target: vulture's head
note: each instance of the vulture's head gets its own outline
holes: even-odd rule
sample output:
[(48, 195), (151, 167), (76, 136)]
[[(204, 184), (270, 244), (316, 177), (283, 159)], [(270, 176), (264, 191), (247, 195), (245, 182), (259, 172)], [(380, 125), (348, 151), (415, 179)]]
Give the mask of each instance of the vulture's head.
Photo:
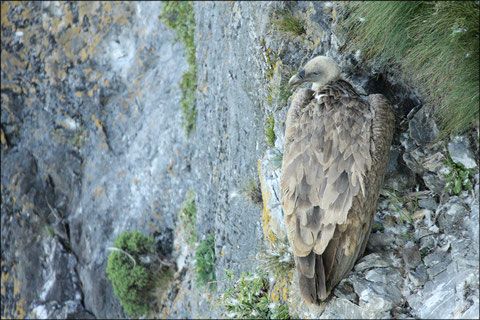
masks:
[(318, 88), (332, 81), (338, 80), (340, 77), (340, 69), (337, 64), (332, 58), (324, 56), (317, 56), (306, 63), (303, 69), (295, 75), (289, 80), (289, 85), (300, 84), (304, 82), (312, 82), (314, 88)]

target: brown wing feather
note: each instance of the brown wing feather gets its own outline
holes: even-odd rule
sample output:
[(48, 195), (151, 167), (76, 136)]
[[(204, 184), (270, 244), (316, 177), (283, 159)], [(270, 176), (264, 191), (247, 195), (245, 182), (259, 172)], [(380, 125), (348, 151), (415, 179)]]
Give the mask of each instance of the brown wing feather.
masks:
[(352, 207), (344, 224), (337, 227), (332, 240), (327, 247), (323, 255), (325, 267), (327, 292), (329, 293), (351, 270), (355, 262), (364, 251), (370, 234), (371, 224), (375, 210), (380, 188), (383, 183), (384, 176), (388, 162), (388, 157), (394, 129), (394, 117), (391, 106), (388, 101), (384, 96), (378, 94), (367, 97), (373, 115), (371, 128), (372, 136), (370, 146), (372, 157), (372, 168), (366, 172), (364, 181), (367, 192), (366, 197), (361, 193), (354, 197)]
[[(365, 236), (361, 237), (350, 236), (359, 225), (369, 230), (371, 217), (367, 224), (363, 216), (367, 215), (361, 208), (365, 207), (364, 200), (370, 199), (370, 187), (377, 184), (366, 176), (371, 172), (376, 172), (372, 166), (378, 166), (378, 161), (371, 152), (379, 152), (379, 143), (372, 144), (372, 135), (386, 135), (377, 124), (372, 125), (372, 112), (368, 104), (361, 99), (347, 82), (340, 80), (327, 86), (317, 94), (323, 95), (317, 101), (312, 90), (302, 89), (295, 95), (287, 116), (281, 187), (282, 204), (286, 215), (287, 235), (295, 254), (302, 281), (301, 287), (309, 289), (301, 295), (308, 301), (313, 296), (324, 300), (325, 284), (328, 292), (336, 283), (339, 276), (343, 277), (352, 267), (336, 268), (344, 259), (356, 261), (360, 247), (364, 248)], [(312, 264), (324, 254), (322, 266)], [(313, 269), (320, 270), (326, 274), (312, 276)], [(392, 135), (381, 141), (389, 146)], [(372, 200), (375, 204), (378, 197), (378, 190), (372, 193), (377, 195)], [(307, 278), (317, 284), (307, 284)], [(350, 209), (358, 205), (360, 210)], [(312, 253), (317, 257), (313, 260)]]
[[(306, 89), (300, 90), (294, 98), (287, 116), (286, 131), (282, 169), (282, 200), (287, 218), (289, 240), (297, 256), (307, 256), (312, 250), (317, 254), (322, 254), (334, 233), (336, 224), (344, 224), (353, 199), (363, 187), (364, 176), (371, 164), (370, 147), (369, 149), (371, 120), (368, 104), (361, 99), (346, 82), (338, 81), (326, 87), (319, 94), (323, 95), (318, 101), (314, 96), (313, 91)], [(318, 223), (306, 223), (309, 219)], [(295, 215), (295, 219), (289, 217)]]

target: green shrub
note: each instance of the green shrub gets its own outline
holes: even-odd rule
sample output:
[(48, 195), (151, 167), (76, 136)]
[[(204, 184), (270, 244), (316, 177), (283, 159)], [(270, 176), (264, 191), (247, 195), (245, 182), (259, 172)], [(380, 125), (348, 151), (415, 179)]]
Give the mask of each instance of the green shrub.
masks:
[(266, 136), (268, 143), (268, 144), (270, 147), (274, 147), (275, 145), (275, 140), (274, 123), (274, 119), (272, 114), (266, 122)]
[[(255, 276), (250, 273), (246, 274), (244, 273), (236, 280), (233, 286), (227, 289), (222, 295), (220, 303), (225, 307), (227, 312), (223, 315), (228, 318), (249, 319), (253, 318), (258, 319), (290, 319), (288, 308), (285, 304), (273, 303), (269, 295), (269, 284), (267, 279), (262, 276)], [(232, 280), (235, 278), (232, 272), (226, 271), (227, 277)]]
[(341, 24), (347, 32), (348, 39), (346, 49), (351, 50), (360, 50), (367, 59), (375, 59), (384, 68), (391, 63), (400, 66), (404, 78), (420, 88), (426, 96), (427, 103), (435, 107), (436, 114), (439, 118), (442, 130), (442, 137), (449, 133), (461, 133), (472, 127), (478, 119), (479, 91), (479, 1), (437, 1), (433, 2), (417, 1), (375, 1), (371, 2), (346, 2), (347, 15)]
[(449, 194), (453, 194), (458, 195), (464, 190), (471, 191), (473, 190), (473, 185), (472, 181), (474, 178), (475, 170), (466, 168), (460, 163), (454, 163), (450, 156), (448, 154), (445, 164), (449, 167), (450, 173), (443, 176), (447, 179), (447, 183), (445, 189)]
[(215, 290), (216, 286), (215, 281), (216, 280), (215, 273), (215, 248), (214, 235), (212, 234), (201, 242), (196, 252), (195, 257), (195, 264), (197, 275), (197, 287), (208, 285), (209, 288)]
[(179, 217), (184, 229), (187, 236), (187, 241), (192, 248), (197, 241), (196, 218), (196, 210), (195, 199), (193, 190), (189, 190), (186, 195), (187, 199), (183, 203), (179, 213)]
[(181, 125), (185, 127), (187, 136), (195, 130), (197, 113), (195, 106), (195, 93), (197, 81), (197, 67), (195, 55), (196, 49), (194, 40), (195, 20), (194, 10), (191, 1), (169, 1), (164, 4), (161, 15), (159, 17), (166, 25), (176, 31), (177, 34), (176, 41), (182, 41), (185, 47), (185, 56), (189, 65), (188, 71), (183, 75), (180, 87), (182, 95), (181, 100), (181, 107), (184, 119)]
[(152, 278), (150, 273), (146, 266), (141, 263), (139, 257), (144, 254), (154, 253), (154, 240), (143, 235), (137, 231), (132, 231), (121, 234), (114, 242), (114, 248), (119, 249), (111, 252), (109, 256), (106, 270), (109, 278), (112, 282), (114, 293), (119, 299), (124, 311), (132, 317), (137, 317), (146, 314), (149, 309), (150, 294)]

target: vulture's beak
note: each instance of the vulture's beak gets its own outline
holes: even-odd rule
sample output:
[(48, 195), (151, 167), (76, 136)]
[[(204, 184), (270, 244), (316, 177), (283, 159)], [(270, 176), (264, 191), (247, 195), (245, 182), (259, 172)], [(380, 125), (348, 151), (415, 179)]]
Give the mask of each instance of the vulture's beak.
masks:
[(289, 83), (290, 87), (291, 86), (304, 82), (305, 74), (305, 70), (301, 70), (300, 72), (290, 78)]

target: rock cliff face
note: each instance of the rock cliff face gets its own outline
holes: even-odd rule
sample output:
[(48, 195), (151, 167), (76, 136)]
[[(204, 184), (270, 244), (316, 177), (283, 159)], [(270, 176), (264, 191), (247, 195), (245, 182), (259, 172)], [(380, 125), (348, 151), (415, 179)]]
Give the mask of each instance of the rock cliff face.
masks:
[[(384, 93), (395, 106), (397, 128), (385, 185), (367, 251), (348, 278), (340, 284), (331, 300), (319, 309), (309, 309), (296, 299), (293, 283), (288, 300), (292, 315), (319, 318), (478, 317), (479, 300), (478, 281), (478, 162), (474, 155), (479, 149), (467, 135), (453, 139), (449, 144), (435, 142), (438, 132), (434, 121), (414, 92), (389, 74), (378, 73), (374, 65), (362, 64), (358, 56), (338, 52), (345, 39), (335, 27), (342, 9), (336, 3), (224, 2), (195, 3), (198, 82), (196, 95), (197, 129), (189, 139), (185, 138), (180, 109), (178, 83), (187, 66), (181, 45), (173, 41), (175, 34), (159, 21), (161, 2), (102, 3), (30, 2), (16, 4), (4, 1), (1, 8), (2, 20), (1, 86), (2, 115), (1, 175), (2, 317), (84, 318), (88, 317), (113, 318), (125, 317), (105, 272), (109, 250), (118, 234), (133, 228), (155, 237), (167, 255), (185, 262), (162, 314), (168, 317), (220, 317), (222, 310), (214, 307), (216, 294), (196, 288), (191, 252), (177, 239), (177, 213), (188, 189), (195, 190), (199, 239), (215, 233), (216, 277), (221, 281), (227, 268), (236, 274), (256, 268), (259, 247), (284, 239), (278, 195), (279, 170), (274, 158), (282, 149), (287, 100), (282, 90), (286, 75), (317, 54), (331, 55), (341, 66), (345, 76), (363, 93)], [(270, 21), (272, 12), (288, 5), (305, 20), (305, 35), (291, 36), (273, 31)], [(453, 160), (474, 171), (472, 191), (461, 191), (451, 197), (444, 189), (455, 168), (446, 164), (448, 150)], [(249, 180), (261, 176), (264, 208), (249, 202), (242, 190)], [(274, 119), (275, 147), (269, 147), (265, 135), (265, 122), (272, 114)], [(216, 285), (219, 293), (226, 288), (223, 280)]]

